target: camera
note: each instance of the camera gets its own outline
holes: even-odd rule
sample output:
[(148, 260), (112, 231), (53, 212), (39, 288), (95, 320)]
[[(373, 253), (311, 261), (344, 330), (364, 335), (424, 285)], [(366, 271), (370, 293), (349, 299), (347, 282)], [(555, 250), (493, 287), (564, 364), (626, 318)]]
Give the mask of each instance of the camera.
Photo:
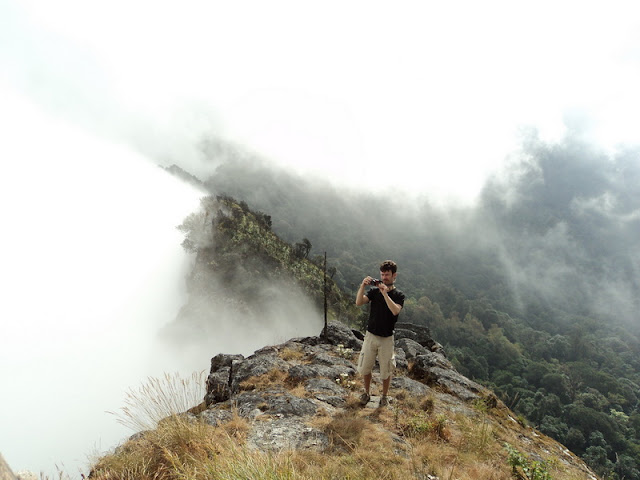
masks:
[(379, 279), (373, 278), (370, 283), (370, 285), (375, 286), (377, 286), (383, 282)]

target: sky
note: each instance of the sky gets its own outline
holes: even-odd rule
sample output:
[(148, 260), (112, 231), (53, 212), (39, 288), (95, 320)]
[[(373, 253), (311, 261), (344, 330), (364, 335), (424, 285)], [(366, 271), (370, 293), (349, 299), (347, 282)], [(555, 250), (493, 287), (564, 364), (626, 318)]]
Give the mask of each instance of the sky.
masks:
[[(640, 18), (636, 2), (516, 1), (389, 2), (254, 2), (113, 0), (109, 2), (0, 0), (0, 120), (2, 168), (0, 212), (4, 221), (1, 249), (3, 294), (0, 366), (3, 382), (0, 452), (15, 469), (47, 469), (53, 460), (73, 465), (90, 441), (108, 449), (124, 432), (105, 433), (114, 419), (94, 414), (119, 408), (124, 390), (165, 365), (132, 367), (151, 358), (154, 344), (138, 345), (173, 317), (186, 297), (182, 280), (191, 260), (181, 251), (175, 225), (197, 206), (200, 193), (171, 179), (155, 166), (175, 163), (204, 178), (212, 173), (216, 161), (202, 157), (199, 146), (207, 136), (238, 144), (281, 166), (349, 188), (427, 195), (435, 201), (473, 203), (488, 176), (496, 172), (517, 148), (521, 129), (534, 126), (546, 140), (560, 139), (568, 127), (579, 126), (589, 140), (611, 152), (622, 143), (639, 144)], [(18, 449), (16, 440), (29, 438), (31, 453)], [(56, 432), (36, 443), (43, 430)], [(79, 411), (92, 421), (77, 421)]]

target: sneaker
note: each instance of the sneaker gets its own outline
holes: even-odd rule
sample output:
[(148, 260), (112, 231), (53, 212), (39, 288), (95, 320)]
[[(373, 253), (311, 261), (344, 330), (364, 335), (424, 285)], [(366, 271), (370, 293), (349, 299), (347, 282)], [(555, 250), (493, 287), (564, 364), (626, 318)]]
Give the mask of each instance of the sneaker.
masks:
[(362, 394), (360, 398), (360, 405), (365, 406), (370, 400), (370, 395), (366, 392)]
[(389, 400), (387, 396), (385, 395), (383, 396), (381, 396), (379, 404), (380, 407), (386, 406), (389, 404)]

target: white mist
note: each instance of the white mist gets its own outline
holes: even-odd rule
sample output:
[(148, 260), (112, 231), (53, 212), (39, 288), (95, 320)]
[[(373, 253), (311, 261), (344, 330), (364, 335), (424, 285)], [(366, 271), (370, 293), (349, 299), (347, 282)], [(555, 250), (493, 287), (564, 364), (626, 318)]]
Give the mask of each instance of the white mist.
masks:
[(176, 358), (162, 358), (153, 350), (157, 330), (172, 320), (185, 300), (184, 279), (191, 260), (181, 249), (181, 235), (175, 228), (187, 214), (196, 209), (203, 194), (177, 180), (146, 159), (123, 146), (110, 144), (44, 113), (16, 93), (0, 88), (0, 119), (2, 170), (0, 177), (0, 211), (3, 224), (0, 248), (0, 399), (0, 450), (12, 469), (43, 472), (54, 479), (56, 466), (75, 478), (86, 471), (89, 456), (109, 449), (131, 434), (107, 412), (121, 408), (127, 390), (139, 386), (149, 375), (158, 376), (165, 371), (188, 373), (207, 369), (207, 358), (192, 366)]

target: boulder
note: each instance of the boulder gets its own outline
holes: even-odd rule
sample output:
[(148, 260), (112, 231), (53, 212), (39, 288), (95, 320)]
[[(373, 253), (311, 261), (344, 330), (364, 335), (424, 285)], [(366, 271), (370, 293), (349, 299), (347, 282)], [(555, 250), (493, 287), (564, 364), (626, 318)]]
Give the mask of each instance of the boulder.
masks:
[(329, 354), (325, 352), (320, 352), (311, 356), (311, 360), (313, 364), (325, 365), (330, 366), (340, 365), (348, 367), (355, 369), (355, 365), (349, 359), (339, 356)]
[(206, 423), (213, 426), (217, 426), (221, 424), (225, 423), (229, 421), (233, 418), (231, 411), (227, 410), (213, 409), (209, 409), (200, 413), (198, 416), (201, 419)]
[(239, 415), (246, 418), (252, 418), (263, 413), (278, 417), (301, 417), (315, 414), (317, 407), (311, 400), (295, 396), (284, 390), (269, 390), (261, 392), (244, 392), (239, 394), (234, 397), (233, 402), (237, 409)]
[(336, 382), (326, 378), (311, 378), (305, 382), (305, 390), (314, 393), (319, 393), (335, 395), (346, 396), (348, 393), (348, 391)]
[(406, 322), (397, 322), (395, 326), (395, 339), (396, 341), (400, 339), (407, 338), (415, 341), (432, 352), (438, 352), (445, 355), (443, 347), (432, 338), (430, 330), (428, 327)]
[(326, 338), (323, 340), (335, 346), (342, 345), (346, 348), (351, 348), (358, 352), (361, 348), (363, 341), (356, 337), (352, 329), (341, 323), (337, 322), (329, 322), (327, 326)]
[(212, 404), (222, 402), (228, 400), (231, 394), (230, 381), (231, 366), (225, 366), (208, 375), (207, 382), (207, 391), (204, 400), (206, 405), (209, 406)]
[(235, 354), (237, 355), (229, 354), (218, 354), (211, 359), (211, 364), (210, 373), (214, 373), (218, 371), (221, 367), (231, 367), (234, 361), (238, 362), (244, 360), (244, 355)]
[(404, 337), (406, 338), (396, 339), (395, 344), (396, 348), (402, 349), (404, 353), (407, 360), (410, 360), (414, 358), (419, 355), (423, 355), (429, 352), (429, 350), (416, 341), (412, 339)]
[(442, 354), (430, 352), (423, 355), (418, 355), (415, 359), (410, 371), (410, 374), (413, 378), (423, 382), (432, 387), (436, 386), (464, 401), (470, 401), (478, 398), (479, 394), (486, 391), (484, 387), (470, 380), (457, 372), (449, 361)]
[(274, 370), (279, 370), (287, 373), (289, 368), (289, 364), (278, 356), (275, 352), (269, 351), (269, 353), (255, 354), (239, 362), (233, 362), (230, 374), (230, 384), (231, 392), (236, 393), (240, 390), (240, 384), (245, 380), (254, 376), (259, 376)]
[(356, 374), (355, 367), (350, 367), (343, 365), (339, 365), (331, 366), (319, 364), (305, 364), (301, 365), (295, 365), (289, 368), (288, 372), (291, 379), (299, 381), (306, 380), (312, 378), (327, 378), (334, 381), (346, 373), (348, 376), (352, 376)]
[(248, 437), (247, 443), (252, 448), (263, 451), (300, 450), (310, 450), (325, 451), (329, 446), (329, 438), (324, 432), (304, 424), (297, 419), (289, 418), (281, 418), (268, 422), (256, 422)]
[(428, 395), (433, 391), (426, 385), (418, 381), (412, 379), (405, 376), (393, 376), (391, 382), (391, 388), (404, 390), (408, 392), (413, 396), (422, 397)]

